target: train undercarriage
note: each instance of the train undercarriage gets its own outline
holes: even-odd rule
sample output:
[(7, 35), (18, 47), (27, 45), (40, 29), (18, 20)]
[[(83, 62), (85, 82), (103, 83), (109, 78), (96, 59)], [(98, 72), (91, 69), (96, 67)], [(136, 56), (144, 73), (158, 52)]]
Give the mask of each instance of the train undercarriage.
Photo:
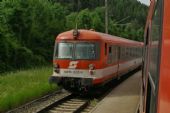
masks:
[(83, 92), (83, 93), (91, 91), (94, 87), (93, 84), (93, 79), (91, 78), (80, 78), (64, 77), (56, 77), (52, 76), (49, 78), (49, 82), (51, 83), (55, 83), (60, 86), (61, 86), (65, 89), (71, 92), (78, 93)]

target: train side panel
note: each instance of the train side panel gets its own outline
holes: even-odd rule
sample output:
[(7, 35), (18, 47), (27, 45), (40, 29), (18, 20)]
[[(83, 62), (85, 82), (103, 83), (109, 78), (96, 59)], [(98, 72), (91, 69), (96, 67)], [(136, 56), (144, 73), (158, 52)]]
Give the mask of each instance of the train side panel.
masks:
[(133, 70), (141, 65), (142, 61), (142, 57), (141, 59), (142, 53), (142, 46), (137, 47), (135, 46), (120, 46), (120, 52), (119, 67), (119, 71), (118, 69), (119, 73), (119, 76), (121, 76), (126, 73)]

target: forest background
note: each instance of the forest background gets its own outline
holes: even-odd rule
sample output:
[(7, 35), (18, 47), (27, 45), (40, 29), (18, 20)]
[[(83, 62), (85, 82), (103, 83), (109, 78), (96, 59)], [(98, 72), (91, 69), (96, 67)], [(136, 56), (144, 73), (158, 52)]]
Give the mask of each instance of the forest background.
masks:
[[(0, 0), (0, 73), (22, 69), (52, 64), (52, 57), (53, 53), (54, 41), (57, 35), (62, 32), (76, 28), (76, 22), (79, 29), (94, 29), (99, 32), (105, 32), (105, 13), (104, 0)], [(118, 36), (130, 39), (139, 41), (143, 41), (144, 26), (145, 24), (148, 7), (146, 5), (142, 4), (136, 0), (108, 0), (109, 26), (109, 34)]]

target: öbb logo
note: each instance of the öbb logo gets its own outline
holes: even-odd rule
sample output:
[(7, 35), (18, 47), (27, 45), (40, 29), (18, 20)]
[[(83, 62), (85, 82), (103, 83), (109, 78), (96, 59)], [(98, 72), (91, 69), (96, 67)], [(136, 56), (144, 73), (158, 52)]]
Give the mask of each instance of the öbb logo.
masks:
[(77, 67), (78, 61), (72, 61), (69, 63), (69, 67), (67, 68), (71, 69), (75, 69)]

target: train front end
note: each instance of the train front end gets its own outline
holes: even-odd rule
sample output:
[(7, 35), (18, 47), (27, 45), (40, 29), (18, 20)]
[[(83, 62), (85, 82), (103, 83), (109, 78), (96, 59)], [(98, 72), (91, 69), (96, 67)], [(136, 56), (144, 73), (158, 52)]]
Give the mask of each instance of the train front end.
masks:
[(99, 63), (100, 57), (100, 43), (94, 39), (90, 38), (90, 36), (94, 38), (92, 34), (86, 34), (89, 32), (81, 31), (69, 31), (58, 36), (56, 40), (55, 45), (53, 63), (54, 67), (53, 68), (53, 74), (50, 78), (50, 82), (52, 82), (56, 83), (61, 86), (65, 89), (72, 92), (88, 92), (94, 85), (94, 80), (97, 76), (96, 69), (101, 67), (100, 66), (100, 61)]

